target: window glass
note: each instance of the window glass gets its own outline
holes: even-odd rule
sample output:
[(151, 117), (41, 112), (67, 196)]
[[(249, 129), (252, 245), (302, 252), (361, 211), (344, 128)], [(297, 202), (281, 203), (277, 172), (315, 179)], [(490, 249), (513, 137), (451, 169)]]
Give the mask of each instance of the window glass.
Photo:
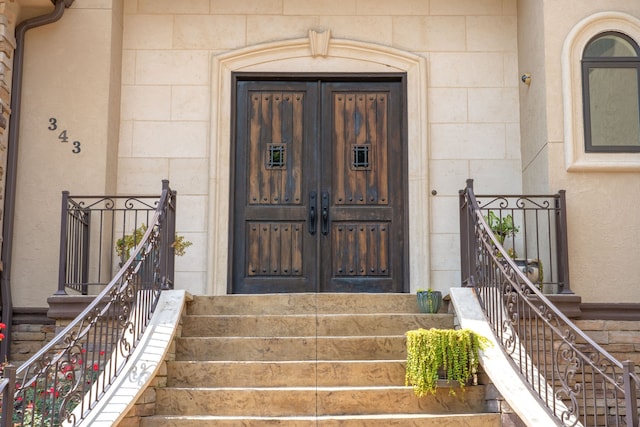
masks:
[(585, 152), (640, 152), (640, 59), (638, 55), (638, 45), (624, 34), (607, 32), (594, 37), (585, 48), (582, 61), (585, 135)]
[(638, 56), (635, 48), (630, 42), (617, 35), (609, 34), (595, 38), (597, 39), (591, 41), (585, 50), (584, 57), (634, 57)]
[(589, 78), (591, 122), (591, 143), (592, 147), (605, 146), (615, 146), (640, 145), (640, 113), (638, 101), (638, 73), (636, 69), (624, 68), (592, 68), (589, 72)]

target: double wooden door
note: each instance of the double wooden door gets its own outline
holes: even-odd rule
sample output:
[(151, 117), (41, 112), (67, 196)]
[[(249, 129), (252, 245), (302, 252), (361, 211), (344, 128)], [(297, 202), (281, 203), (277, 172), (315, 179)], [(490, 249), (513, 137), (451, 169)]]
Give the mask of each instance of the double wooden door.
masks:
[(234, 293), (311, 292), (401, 292), (405, 290), (407, 252), (405, 245), (405, 158), (403, 130), (404, 116), (403, 86), (400, 81), (357, 82), (339, 81), (240, 81), (236, 82), (236, 114), (231, 279), (230, 290)]

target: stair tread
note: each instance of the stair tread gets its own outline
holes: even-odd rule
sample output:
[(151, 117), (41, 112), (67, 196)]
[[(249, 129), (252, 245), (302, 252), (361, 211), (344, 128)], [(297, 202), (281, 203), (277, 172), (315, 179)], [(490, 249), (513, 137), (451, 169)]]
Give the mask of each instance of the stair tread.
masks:
[(470, 412), (468, 413), (458, 413), (436, 414), (422, 413), (418, 414), (412, 413), (402, 414), (393, 413), (385, 414), (364, 414), (301, 416), (263, 416), (241, 415), (237, 416), (231, 415), (158, 415), (147, 418), (178, 419), (211, 420), (235, 420), (239, 419), (256, 420), (309, 420), (340, 419), (344, 420), (357, 419), (363, 420), (372, 419), (404, 419), (437, 418), (445, 417), (450, 418), (474, 416), (494, 416), (500, 414), (494, 413), (480, 413)]
[[(143, 426), (191, 427), (205, 425), (228, 427), (242, 425), (249, 427), (275, 426), (288, 427), (430, 427), (444, 424), (461, 427), (498, 425), (499, 414), (488, 412), (485, 403), (486, 385), (468, 386), (463, 396), (458, 386), (443, 381), (434, 398), (417, 398), (411, 386), (404, 385), (404, 376), (406, 331), (412, 329), (453, 327), (453, 314), (427, 314), (418, 312), (414, 295), (406, 294), (304, 294), (260, 295), (195, 298), (183, 318), (182, 333), (175, 341), (175, 360), (167, 362), (168, 379), (164, 386), (156, 389), (156, 415), (143, 421)], [(450, 387), (457, 391), (456, 395), (450, 395)], [(472, 418), (484, 421), (474, 425)]]

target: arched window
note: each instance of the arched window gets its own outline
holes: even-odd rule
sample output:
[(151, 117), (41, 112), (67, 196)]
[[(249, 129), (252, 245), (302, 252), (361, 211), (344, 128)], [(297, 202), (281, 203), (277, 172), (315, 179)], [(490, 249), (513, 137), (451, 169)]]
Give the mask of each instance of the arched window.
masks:
[(587, 44), (583, 52), (582, 63), (582, 72), (584, 119), (585, 152), (640, 152), (640, 50), (637, 43), (626, 35), (618, 32), (603, 32), (592, 38)]

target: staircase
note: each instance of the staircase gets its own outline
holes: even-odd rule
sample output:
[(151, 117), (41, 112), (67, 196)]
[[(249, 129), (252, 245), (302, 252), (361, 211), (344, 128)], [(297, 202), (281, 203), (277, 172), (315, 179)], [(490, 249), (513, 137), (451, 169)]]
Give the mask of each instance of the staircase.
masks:
[(156, 415), (142, 419), (141, 427), (247, 426), (326, 427), (462, 426), (477, 427), (500, 426), (500, 414), (486, 413), (485, 386), (468, 386), (465, 393), (450, 394), (446, 385), (433, 396), (417, 398), (409, 387), (404, 387), (405, 331), (421, 327), (453, 328), (453, 316), (449, 314), (426, 315), (417, 313), (415, 295), (401, 294), (280, 294), (274, 295), (195, 296), (183, 318), (182, 336), (176, 341), (176, 360), (167, 364), (167, 387), (156, 388)]

